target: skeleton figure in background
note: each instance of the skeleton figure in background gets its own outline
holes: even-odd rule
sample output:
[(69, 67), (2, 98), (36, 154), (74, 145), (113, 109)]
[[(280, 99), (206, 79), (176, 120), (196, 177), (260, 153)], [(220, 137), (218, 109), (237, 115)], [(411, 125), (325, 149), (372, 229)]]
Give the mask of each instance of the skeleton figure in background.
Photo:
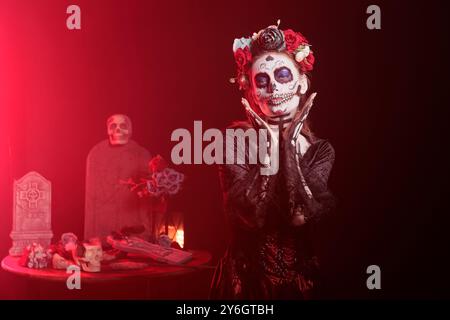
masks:
[[(224, 197), (225, 210), (231, 229), (232, 239), (226, 254), (220, 261), (215, 273), (211, 288), (211, 299), (304, 299), (309, 297), (316, 280), (318, 261), (312, 249), (311, 236), (314, 224), (334, 207), (334, 198), (328, 189), (327, 182), (334, 160), (334, 150), (328, 141), (315, 137), (310, 130), (306, 118), (316, 94), (306, 97), (309, 87), (308, 72), (313, 69), (314, 57), (307, 40), (300, 33), (289, 30), (281, 30), (276, 26), (270, 26), (247, 38), (235, 39), (233, 49), (238, 69), (237, 77), (231, 82), (237, 82), (244, 95), (242, 102), (248, 112), (248, 121), (235, 123), (232, 128), (267, 128), (270, 138), (268, 143), (275, 144), (280, 166), (275, 175), (261, 175), (260, 165), (246, 165), (226, 164), (220, 166), (220, 174)], [(236, 153), (238, 157), (247, 158), (249, 148), (238, 144), (227, 147), (226, 152)]]
[(149, 220), (145, 204), (129, 191), (126, 185), (120, 184), (121, 180), (143, 176), (148, 172), (147, 166), (151, 154), (144, 148), (131, 139), (132, 133), (132, 124), (128, 116), (121, 114), (116, 114), (109, 117), (106, 122), (106, 129), (108, 138), (100, 142), (91, 149), (87, 158), (86, 179), (85, 221), (84, 240), (98, 237), (105, 243), (107, 237), (112, 231), (116, 231), (126, 227), (142, 225), (146, 228), (148, 234), (151, 224)]

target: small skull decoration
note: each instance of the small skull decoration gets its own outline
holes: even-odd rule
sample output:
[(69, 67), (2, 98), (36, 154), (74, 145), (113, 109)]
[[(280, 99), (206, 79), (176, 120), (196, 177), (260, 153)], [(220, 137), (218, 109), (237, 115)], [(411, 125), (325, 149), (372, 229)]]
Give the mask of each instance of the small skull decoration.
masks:
[(102, 253), (102, 248), (100, 244), (84, 244), (85, 252), (84, 257), (80, 259), (81, 261), (82, 269), (87, 272), (100, 272), (101, 270), (101, 264), (103, 252)]
[(111, 145), (123, 145), (127, 144), (132, 134), (132, 126), (130, 118), (128, 116), (121, 114), (117, 114), (110, 116), (107, 120), (107, 131), (109, 139)]

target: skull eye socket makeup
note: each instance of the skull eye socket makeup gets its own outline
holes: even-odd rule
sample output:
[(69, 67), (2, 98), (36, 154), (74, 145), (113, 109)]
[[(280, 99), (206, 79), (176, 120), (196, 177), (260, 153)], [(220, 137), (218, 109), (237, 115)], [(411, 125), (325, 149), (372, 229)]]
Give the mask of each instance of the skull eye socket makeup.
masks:
[(276, 69), (274, 72), (275, 79), (280, 83), (287, 83), (293, 80), (293, 76), (289, 68), (285, 67), (283, 67)]
[(116, 122), (115, 124), (114, 122), (112, 125), (111, 123), (110, 130), (115, 130), (117, 126)]
[(120, 126), (121, 129), (127, 129), (127, 125), (125, 123), (121, 123)]
[(255, 78), (255, 83), (258, 88), (263, 88), (268, 86), (270, 82), (270, 80), (269, 76), (265, 73), (259, 73), (255, 75), (254, 80)]

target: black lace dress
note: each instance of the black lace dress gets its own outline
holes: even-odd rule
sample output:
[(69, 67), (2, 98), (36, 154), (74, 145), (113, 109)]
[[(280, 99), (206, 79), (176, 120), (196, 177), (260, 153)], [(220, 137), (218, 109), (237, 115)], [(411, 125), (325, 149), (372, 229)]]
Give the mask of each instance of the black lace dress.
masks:
[[(211, 286), (210, 299), (304, 299), (309, 297), (317, 274), (318, 262), (312, 250), (311, 241), (311, 228), (318, 219), (333, 208), (335, 201), (327, 186), (327, 182), (334, 160), (334, 149), (328, 141), (316, 138), (308, 138), (310, 146), (303, 156), (296, 157), (296, 149), (286, 142), (280, 142), (280, 167), (276, 175), (262, 176), (258, 165), (220, 165), (220, 175), (224, 196), (225, 211), (231, 230), (232, 238), (226, 253), (217, 266)], [(300, 226), (293, 226), (292, 219), (295, 214), (305, 215), (306, 223)], [(235, 148), (233, 152), (246, 152)]]

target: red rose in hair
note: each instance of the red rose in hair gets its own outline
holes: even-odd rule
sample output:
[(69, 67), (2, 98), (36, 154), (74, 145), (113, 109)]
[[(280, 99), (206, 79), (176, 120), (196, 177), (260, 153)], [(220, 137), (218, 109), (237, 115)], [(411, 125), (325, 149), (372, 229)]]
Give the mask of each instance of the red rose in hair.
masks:
[(244, 49), (240, 48), (238, 48), (234, 54), (235, 60), (239, 70), (244, 70), (248, 63), (251, 61), (252, 57), (249, 47), (245, 47)]
[(291, 53), (293, 52), (302, 44), (308, 43), (306, 39), (301, 33), (295, 32), (290, 29), (288, 29), (284, 31), (283, 30), (285, 41), (287, 51)]
[(302, 60), (299, 64), (300, 64), (300, 68), (303, 73), (306, 72), (313, 70), (313, 66), (315, 61), (315, 58), (312, 51), (311, 51), (306, 58)]
[(167, 164), (165, 160), (159, 155), (157, 155), (157, 156), (151, 159), (148, 165), (149, 167), (149, 171), (153, 173), (162, 171), (163, 170), (166, 168), (167, 168)]

